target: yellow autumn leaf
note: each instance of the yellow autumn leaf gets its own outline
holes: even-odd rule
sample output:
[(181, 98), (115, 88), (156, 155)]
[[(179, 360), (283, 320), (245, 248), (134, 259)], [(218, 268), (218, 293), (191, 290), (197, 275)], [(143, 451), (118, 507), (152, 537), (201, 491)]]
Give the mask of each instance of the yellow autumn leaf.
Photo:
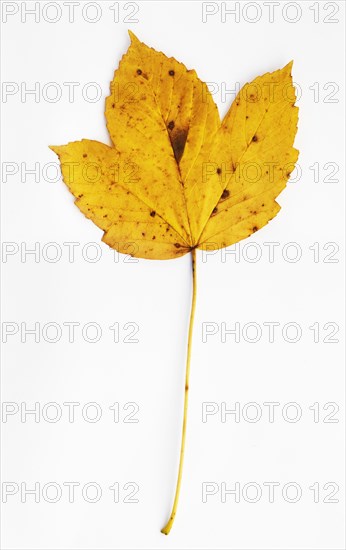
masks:
[(293, 147), (297, 124), (298, 110), (294, 105), (295, 95), (290, 72), (291, 63), (282, 69), (259, 77), (242, 88), (221, 125), (216, 107), (206, 85), (199, 80), (196, 73), (175, 60), (146, 46), (130, 32), (132, 41), (128, 51), (123, 57), (111, 85), (111, 94), (106, 101), (106, 119), (113, 146), (86, 140), (52, 148), (60, 157), (64, 180), (75, 197), (77, 206), (104, 231), (103, 241), (118, 251), (149, 259), (168, 259), (183, 255), (195, 248), (211, 247), (222, 248), (247, 237), (274, 217), (280, 208), (275, 199), (283, 189), (299, 153)]
[(115, 72), (110, 95), (106, 100), (105, 116), (112, 146), (86, 139), (51, 148), (60, 157), (63, 179), (76, 199), (75, 203), (83, 213), (104, 231), (103, 241), (120, 252), (147, 259), (172, 259), (192, 251), (193, 287), (186, 370), (184, 415), (180, 461), (175, 498), (171, 516), (162, 532), (168, 535), (175, 517), (180, 489), (185, 442), (192, 331), (196, 299), (196, 249), (224, 248), (246, 238), (268, 223), (281, 210), (276, 198), (285, 187), (298, 157), (298, 152), (293, 146), (297, 127), (298, 109), (294, 104), (296, 99), (291, 74), (292, 62), (278, 70), (260, 76), (242, 88), (222, 122), (207, 85), (199, 80), (194, 70), (189, 70), (181, 63), (143, 44), (130, 32), (131, 44)]

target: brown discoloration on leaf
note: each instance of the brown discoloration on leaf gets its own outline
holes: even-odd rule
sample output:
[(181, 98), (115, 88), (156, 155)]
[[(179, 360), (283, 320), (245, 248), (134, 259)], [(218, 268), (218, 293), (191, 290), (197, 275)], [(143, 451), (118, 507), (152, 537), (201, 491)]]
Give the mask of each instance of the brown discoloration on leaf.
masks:
[(170, 134), (170, 138), (175, 158), (177, 163), (179, 163), (183, 155), (186, 142), (188, 134), (188, 129), (182, 129), (174, 128)]

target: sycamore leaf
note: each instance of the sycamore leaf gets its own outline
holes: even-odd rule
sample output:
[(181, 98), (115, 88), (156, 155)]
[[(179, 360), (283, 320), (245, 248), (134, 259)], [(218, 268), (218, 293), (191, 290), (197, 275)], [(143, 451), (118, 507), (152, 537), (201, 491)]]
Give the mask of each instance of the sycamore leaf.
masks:
[(180, 489), (185, 442), (192, 332), (196, 299), (196, 249), (224, 248), (246, 238), (269, 222), (281, 210), (276, 198), (285, 187), (299, 155), (293, 144), (297, 128), (298, 112), (291, 74), (292, 62), (279, 70), (264, 74), (242, 88), (221, 124), (217, 108), (205, 83), (201, 82), (193, 70), (142, 43), (130, 31), (131, 45), (121, 61), (111, 84), (111, 95), (107, 98), (105, 114), (112, 146), (86, 139), (51, 148), (60, 157), (63, 179), (76, 199), (76, 204), (82, 212), (104, 231), (103, 241), (119, 251), (147, 259), (171, 259), (192, 251), (193, 290), (186, 369), (184, 416), (179, 471), (172, 513), (163, 533), (168, 534), (175, 518)]
[(123, 57), (111, 85), (111, 94), (106, 101), (106, 120), (113, 147), (95, 141), (85, 140), (51, 148), (60, 156), (64, 180), (76, 198), (76, 203), (82, 212), (104, 231), (103, 241), (118, 251), (149, 259), (168, 259), (183, 255), (195, 248), (212, 247), (216, 249), (228, 246), (247, 237), (270, 221), (280, 209), (275, 199), (284, 188), (299, 154), (293, 146), (297, 125), (298, 109), (294, 106), (295, 96), (291, 75), (291, 63), (282, 69), (259, 77), (242, 88), (221, 125), (217, 109), (205, 83), (200, 82), (194, 70), (187, 70), (184, 65), (144, 45), (130, 32), (132, 42), (127, 53)]

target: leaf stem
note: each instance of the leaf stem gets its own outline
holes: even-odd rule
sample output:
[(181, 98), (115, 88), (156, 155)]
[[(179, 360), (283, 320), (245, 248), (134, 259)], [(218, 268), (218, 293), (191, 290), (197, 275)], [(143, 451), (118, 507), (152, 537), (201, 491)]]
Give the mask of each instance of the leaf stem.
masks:
[(192, 248), (192, 276), (193, 280), (192, 297), (190, 316), (186, 365), (185, 384), (184, 411), (183, 420), (181, 446), (179, 468), (175, 496), (172, 511), (169, 519), (165, 527), (161, 531), (163, 534), (168, 535), (173, 525), (176, 514), (179, 498), (181, 483), (185, 450), (186, 429), (187, 421), (188, 399), (189, 386), (190, 366), (191, 356), (192, 338), (195, 312), (197, 289), (196, 264), (196, 249)]

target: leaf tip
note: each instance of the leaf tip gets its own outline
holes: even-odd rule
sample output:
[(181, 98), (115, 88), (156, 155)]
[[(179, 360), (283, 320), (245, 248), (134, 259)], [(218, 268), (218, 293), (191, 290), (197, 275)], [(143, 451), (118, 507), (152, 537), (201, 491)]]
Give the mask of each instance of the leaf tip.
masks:
[(60, 146), (49, 145), (48, 147), (56, 154), (58, 155), (59, 154)]
[(289, 75), (290, 77), (291, 75), (291, 73), (293, 64), (293, 60), (292, 60), (284, 66), (282, 70), (284, 73)]
[(129, 29), (128, 28), (128, 33), (132, 44), (135, 44), (140, 42), (136, 35)]

